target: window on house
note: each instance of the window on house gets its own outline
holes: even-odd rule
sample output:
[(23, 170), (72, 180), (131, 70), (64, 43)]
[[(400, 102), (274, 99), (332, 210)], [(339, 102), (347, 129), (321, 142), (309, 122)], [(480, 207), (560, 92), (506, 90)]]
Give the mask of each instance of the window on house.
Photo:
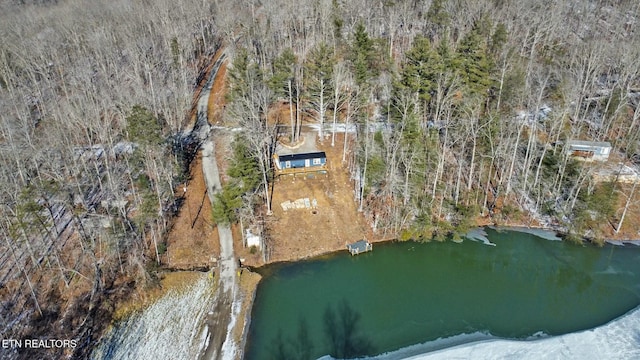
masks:
[(313, 161), (313, 165), (321, 165), (321, 159), (319, 158), (314, 158)]

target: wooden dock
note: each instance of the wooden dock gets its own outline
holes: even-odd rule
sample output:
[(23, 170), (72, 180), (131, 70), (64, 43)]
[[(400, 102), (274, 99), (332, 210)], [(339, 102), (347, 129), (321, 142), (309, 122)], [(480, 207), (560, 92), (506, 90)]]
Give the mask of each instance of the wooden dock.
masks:
[(358, 241), (347, 245), (347, 248), (349, 252), (350, 252), (352, 256), (367, 252), (372, 251), (372, 244), (366, 240), (360, 240)]

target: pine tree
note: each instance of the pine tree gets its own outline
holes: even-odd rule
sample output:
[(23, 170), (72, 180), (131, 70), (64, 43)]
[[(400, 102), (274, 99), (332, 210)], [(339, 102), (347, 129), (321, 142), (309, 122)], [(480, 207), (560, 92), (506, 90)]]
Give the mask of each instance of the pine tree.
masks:
[(290, 139), (293, 143), (296, 137), (296, 120), (298, 117), (294, 112), (294, 102), (295, 104), (295, 112), (297, 113), (299, 105), (296, 101), (301, 96), (297, 93), (298, 87), (294, 86), (296, 79), (296, 75), (297, 59), (291, 48), (286, 48), (281, 55), (275, 59), (273, 67), (273, 73), (271, 77), (268, 81), (269, 86), (274, 93), (276, 97), (287, 98), (289, 107), (289, 112), (291, 132)]
[(317, 112), (317, 119), (320, 126), (319, 136), (322, 138), (323, 134), (323, 127), (325, 115), (328, 106), (330, 95), (332, 91), (332, 86), (333, 68), (335, 63), (335, 59), (330, 49), (325, 43), (322, 43), (312, 50), (308, 57), (308, 61), (305, 64), (305, 71), (307, 83), (306, 90), (310, 102), (315, 108)]
[(134, 105), (127, 119), (126, 133), (128, 140), (144, 146), (149, 146), (158, 145), (163, 141), (162, 134), (162, 129), (157, 118), (147, 109), (145, 107), (138, 105)]
[(256, 158), (252, 154), (247, 144), (247, 140), (242, 136), (237, 136), (234, 140), (232, 147), (233, 147), (233, 160), (228, 169), (228, 174), (239, 182), (239, 187), (244, 193), (254, 191), (259, 185), (261, 180), (261, 176), (259, 164)]
[(236, 183), (231, 183), (223, 186), (222, 190), (215, 195), (212, 205), (212, 220), (217, 224), (221, 224), (226, 225), (235, 222), (237, 219), (237, 215), (236, 211), (242, 207), (242, 190)]
[(490, 76), (490, 72), (492, 68), (491, 60), (486, 53), (486, 45), (478, 32), (474, 29), (467, 34), (462, 40), (457, 50), (457, 57), (460, 64), (459, 74), (463, 82), (471, 93), (486, 96), (486, 92), (492, 83)]
[(491, 38), (490, 51), (494, 55), (499, 53), (502, 49), (507, 40), (508, 34), (506, 27), (503, 23), (499, 23), (496, 27), (493, 33)]
[(378, 70), (375, 57), (375, 49), (373, 40), (369, 36), (363, 23), (359, 22), (356, 26), (354, 34), (354, 39), (352, 49), (351, 60), (353, 64), (356, 84), (360, 86), (367, 84), (370, 80), (378, 75)]
[(277, 97), (291, 99), (290, 86), (295, 77), (296, 56), (290, 48), (286, 48), (273, 62), (273, 71), (272, 75), (268, 80), (269, 86)]
[(337, 0), (332, 0), (332, 21), (334, 26), (334, 30), (333, 34), (336, 42), (337, 43), (341, 42), (342, 38), (342, 29), (344, 24), (344, 20), (342, 18), (342, 12), (339, 5)]
[(401, 85), (418, 94), (420, 99), (427, 103), (431, 100), (432, 95), (435, 89), (437, 76), (444, 70), (442, 60), (439, 54), (431, 47), (431, 43), (428, 38), (421, 36), (417, 36), (414, 40), (412, 47), (406, 54), (406, 63), (402, 71), (401, 80)]
[(242, 48), (238, 52), (235, 57), (231, 68), (228, 72), (228, 89), (227, 96), (229, 100), (241, 98), (245, 96), (249, 93), (249, 85), (246, 77), (250, 67), (250, 62), (248, 52), (246, 49)]
[(432, 40), (436, 38), (438, 34), (442, 32), (448, 26), (450, 21), (449, 16), (444, 7), (445, 0), (433, 0), (427, 12), (426, 17), (428, 24), (428, 30), (429, 36)]

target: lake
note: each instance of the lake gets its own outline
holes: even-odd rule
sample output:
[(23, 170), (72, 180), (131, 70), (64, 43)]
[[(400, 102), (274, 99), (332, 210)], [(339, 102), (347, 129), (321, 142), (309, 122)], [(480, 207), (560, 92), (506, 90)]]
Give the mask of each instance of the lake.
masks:
[(527, 233), (485, 229), (492, 247), (478, 241), (417, 243), (413, 242), (374, 244), (374, 251), (353, 257), (344, 252), (308, 261), (272, 265), (260, 270), (265, 276), (258, 288), (254, 305), (245, 359), (267, 359), (290, 358), (310, 359), (330, 355), (337, 357), (354, 357), (379, 354), (438, 339), (464, 334), (480, 333), (502, 338), (523, 339), (563, 334), (599, 326), (640, 305), (640, 247), (608, 245), (602, 248), (548, 240)]

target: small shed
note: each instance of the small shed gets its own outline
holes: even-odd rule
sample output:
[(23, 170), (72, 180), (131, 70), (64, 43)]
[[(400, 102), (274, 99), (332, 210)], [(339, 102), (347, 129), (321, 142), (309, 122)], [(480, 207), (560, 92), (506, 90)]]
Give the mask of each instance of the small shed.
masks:
[(612, 145), (608, 142), (599, 142), (579, 140), (572, 140), (567, 142), (568, 150), (571, 155), (572, 156), (585, 159), (591, 161), (607, 161), (611, 151)]
[(372, 251), (372, 244), (366, 240), (360, 240), (353, 243), (347, 245), (347, 248), (351, 255), (356, 255), (370, 251)]
[(326, 156), (325, 152), (313, 152), (309, 153), (300, 153), (284, 155), (275, 155), (275, 162), (276, 166), (279, 170), (290, 169), (306, 168), (321, 167), (326, 164)]
[(250, 229), (246, 229), (246, 238), (245, 236), (246, 242), (246, 247), (250, 247), (254, 246), (258, 248), (260, 247), (261, 240), (260, 236), (256, 235), (253, 234)]

